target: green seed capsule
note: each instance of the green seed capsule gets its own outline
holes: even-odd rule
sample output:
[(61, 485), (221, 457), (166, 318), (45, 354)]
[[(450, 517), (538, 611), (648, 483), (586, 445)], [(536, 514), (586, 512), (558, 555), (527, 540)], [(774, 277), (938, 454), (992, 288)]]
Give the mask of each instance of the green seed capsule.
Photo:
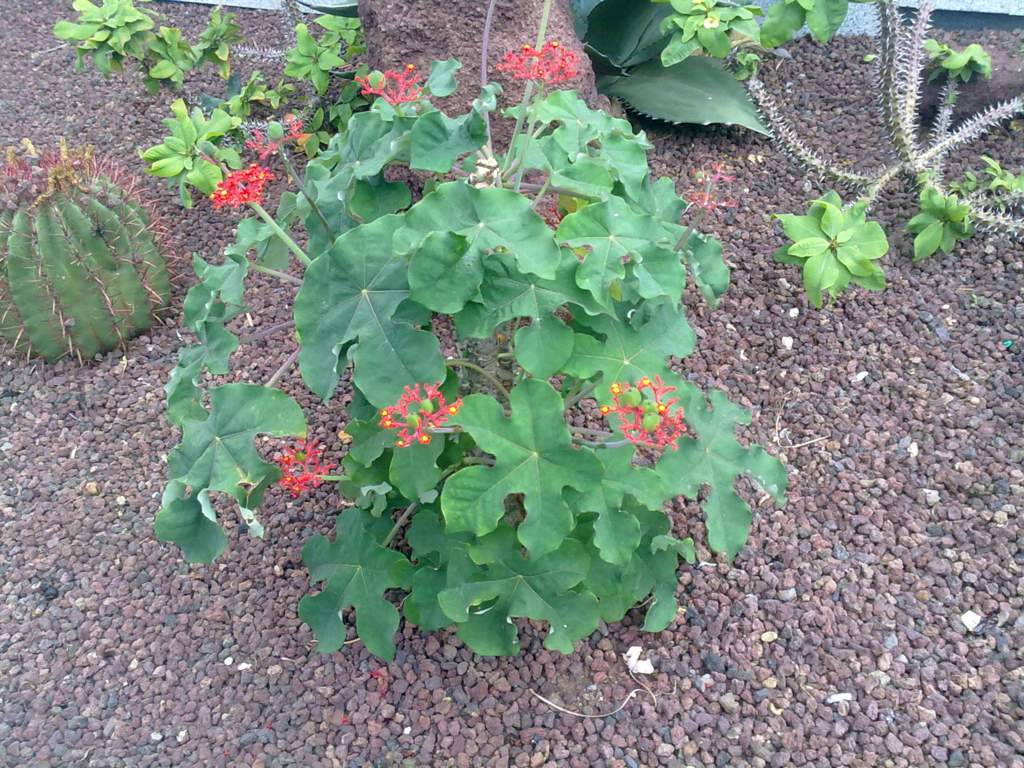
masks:
[(422, 413), (430, 414), (434, 412), (435, 408), (433, 401), (429, 399), (420, 400), (419, 409)]
[(641, 401), (641, 394), (638, 390), (632, 389), (623, 393), (620, 397), (622, 404), (628, 407), (635, 407), (639, 405)]
[(655, 430), (660, 422), (659, 416), (655, 413), (648, 413), (643, 416), (641, 423), (644, 430), (648, 432), (651, 432)]
[(419, 427), (421, 421), (419, 416), (413, 415), (409, 415), (406, 419), (406, 423), (407, 427), (414, 430)]

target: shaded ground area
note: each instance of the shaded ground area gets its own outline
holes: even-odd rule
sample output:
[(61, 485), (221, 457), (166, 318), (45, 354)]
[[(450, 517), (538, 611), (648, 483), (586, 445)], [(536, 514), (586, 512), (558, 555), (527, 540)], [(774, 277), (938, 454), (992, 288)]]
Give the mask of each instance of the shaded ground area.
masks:
[[(669, 630), (653, 637), (639, 632), (637, 617), (601, 630), (566, 658), (543, 650), (537, 632), (526, 629), (520, 658), (475, 658), (448, 632), (425, 637), (403, 626), (396, 662), (384, 666), (357, 644), (329, 656), (317, 655), (294, 607), (307, 586), (299, 549), (311, 533), (330, 531), (335, 500), (328, 488), (300, 506), (275, 490), (265, 504), (266, 541), (237, 536), (218, 565), (193, 569), (151, 535), (167, 454), (177, 436), (162, 420), (162, 384), (181, 342), (173, 312), (165, 326), (91, 367), (3, 361), (0, 385), (0, 765), (19, 766), (607, 766), (1021, 766), (1024, 535), (1018, 514), (1024, 501), (1024, 301), (1021, 294), (1024, 247), (1004, 239), (982, 236), (920, 266), (909, 263), (909, 241), (897, 232), (912, 191), (896, 187), (876, 211), (891, 233), (890, 290), (878, 295), (855, 290), (822, 312), (806, 307), (796, 273), (769, 260), (779, 241), (768, 213), (797, 210), (819, 187), (763, 139), (736, 131), (653, 132), (655, 169), (685, 184), (690, 171), (720, 158), (739, 175), (730, 192), (741, 204), (708, 226), (722, 239), (734, 269), (731, 291), (714, 313), (689, 296), (689, 312), (701, 344), (683, 369), (702, 385), (723, 387), (755, 413), (747, 435), (786, 459), (792, 476), (789, 505), (758, 514), (748, 548), (730, 565), (705, 562), (680, 572), (681, 614)], [(7, 0), (0, 40), (0, 145), (27, 135), (41, 145), (65, 135), (137, 167), (136, 152), (159, 139), (167, 95), (147, 97), (136, 75), (105, 81), (91, 71), (74, 75), (68, 48), (56, 50), (48, 29), (66, 4), (50, 0)], [(873, 125), (868, 40), (851, 38), (822, 49), (803, 42), (767, 78), (814, 146), (867, 166), (881, 158), (880, 130)], [(175, 251), (217, 257), (234, 220), (203, 206), (183, 215), (169, 191), (150, 181)], [(556, 712), (529, 691), (589, 714), (613, 710), (633, 687), (619, 656), (632, 644), (643, 645), (657, 672), (649, 681), (658, 703), (640, 694), (612, 718), (578, 719)], [(237, 379), (263, 381), (291, 350), (283, 337), (236, 355)], [(343, 412), (318, 407), (294, 379), (285, 386), (306, 406), (317, 437), (336, 453)], [(255, 282), (251, 295), (253, 327), (268, 327), (286, 317), (277, 286)], [(1023, 134), (1004, 129), (970, 151), (995, 153), (1009, 169), (1024, 166)], [(280, 44), (276, 16), (241, 12), (244, 29), (263, 45)], [(207, 9), (161, 6), (175, 21), (195, 33)], [(702, 535), (695, 506), (686, 506), (674, 521), (679, 532)], [(1013, 52), (1014, 35), (983, 35), (984, 43)], [(958, 618), (970, 609), (982, 618), (974, 634)]]

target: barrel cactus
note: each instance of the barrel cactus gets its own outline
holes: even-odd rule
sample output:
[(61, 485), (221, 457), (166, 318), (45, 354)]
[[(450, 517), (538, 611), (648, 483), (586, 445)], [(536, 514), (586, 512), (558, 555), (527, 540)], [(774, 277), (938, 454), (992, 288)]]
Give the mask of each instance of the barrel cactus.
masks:
[(0, 174), (0, 337), (17, 351), (52, 361), (71, 354), (81, 361), (123, 345), (126, 340), (150, 328), (158, 311), (167, 305), (170, 278), (146, 210), (133, 192), (132, 180), (107, 163), (96, 159), (90, 150), (69, 151), (63, 144), (58, 150), (38, 152), (27, 140), (20, 149), (9, 149)]

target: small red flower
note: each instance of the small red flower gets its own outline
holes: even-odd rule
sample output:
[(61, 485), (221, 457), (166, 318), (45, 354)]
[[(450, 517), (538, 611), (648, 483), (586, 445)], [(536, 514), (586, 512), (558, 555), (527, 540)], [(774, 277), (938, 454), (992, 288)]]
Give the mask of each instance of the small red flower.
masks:
[(306, 490), (321, 486), (323, 476), (328, 474), (334, 465), (321, 462), (322, 450), (316, 446), (315, 441), (303, 441), (283, 450), (281, 456), (275, 461), (283, 474), (278, 482), (296, 498)]
[(361, 95), (367, 96), (372, 95), (381, 97), (390, 105), (417, 101), (422, 94), (423, 89), (417, 85), (422, 77), (415, 74), (415, 66), (409, 63), (403, 72), (397, 72), (393, 70), (386, 70), (382, 73), (378, 72), (371, 73), (367, 76), (355, 76), (355, 81), (362, 86)]
[(244, 146), (255, 153), (260, 161), (265, 161), (279, 149), (280, 143), (269, 139), (262, 131), (258, 129), (251, 130), (250, 137), (245, 142)]
[(602, 405), (599, 410), (604, 415), (616, 414), (619, 418), (619, 429), (627, 440), (634, 444), (658, 449), (677, 448), (676, 441), (686, 430), (681, 407), (672, 409), (678, 398), (665, 399), (665, 395), (675, 391), (675, 387), (665, 385), (659, 377), (650, 378), (645, 376), (641, 378), (635, 387), (628, 383), (614, 383), (609, 387), (615, 406)]
[(269, 169), (252, 163), (248, 168), (231, 172), (219, 183), (209, 197), (215, 209), (227, 206), (234, 208), (240, 207), (248, 203), (258, 203), (262, 200), (265, 184), (275, 178)]
[(578, 57), (574, 52), (562, 49), (557, 41), (551, 41), (544, 44), (539, 50), (529, 45), (523, 45), (520, 51), (507, 52), (502, 62), (497, 65), (496, 70), (510, 74), (516, 80), (530, 80), (543, 83), (549, 86), (559, 84), (572, 79), (578, 75)]
[(417, 384), (411, 387), (405, 386), (403, 394), (395, 405), (381, 409), (379, 425), (383, 428), (397, 430), (396, 447), (402, 448), (407, 447), (414, 442), (425, 445), (431, 442), (430, 430), (441, 427), (449, 417), (456, 414), (461, 406), (461, 398), (448, 404), (440, 390), (440, 381), (433, 385)]

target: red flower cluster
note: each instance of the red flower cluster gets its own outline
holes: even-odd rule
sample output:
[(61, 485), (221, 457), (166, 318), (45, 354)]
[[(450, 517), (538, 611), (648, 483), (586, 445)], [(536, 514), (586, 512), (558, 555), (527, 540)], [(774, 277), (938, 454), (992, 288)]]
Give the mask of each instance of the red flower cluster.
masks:
[(368, 96), (372, 95), (381, 97), (390, 105), (417, 101), (422, 94), (423, 89), (417, 85), (422, 78), (414, 74), (415, 68), (413, 64), (408, 64), (403, 72), (397, 72), (393, 70), (387, 70), (382, 73), (374, 72), (367, 76), (356, 76), (355, 81), (362, 86), (361, 95)]
[(215, 209), (227, 206), (234, 208), (240, 207), (248, 203), (258, 203), (262, 200), (265, 184), (275, 178), (269, 169), (252, 163), (248, 168), (229, 172), (223, 181), (219, 182), (209, 197)]
[(736, 201), (731, 199), (721, 199), (715, 196), (715, 188), (721, 183), (730, 183), (735, 181), (735, 176), (726, 173), (724, 166), (720, 163), (713, 163), (710, 169), (698, 169), (693, 171), (693, 177), (696, 183), (703, 185), (703, 189), (695, 189), (687, 193), (686, 199), (689, 204), (701, 209), (706, 212), (710, 212), (718, 208), (734, 208), (738, 205)]
[(425, 445), (431, 442), (430, 430), (442, 426), (449, 416), (456, 414), (461, 406), (461, 398), (448, 404), (440, 390), (440, 382), (433, 385), (419, 384), (404, 387), (404, 393), (395, 405), (381, 409), (379, 425), (384, 428), (397, 430), (396, 447), (403, 448), (415, 442)]
[(317, 447), (315, 441), (304, 441), (283, 450), (281, 456), (275, 461), (283, 474), (278, 482), (295, 497), (310, 488), (315, 488), (321, 485), (323, 476), (328, 474), (334, 465), (321, 463), (321, 449)]
[(556, 85), (575, 78), (578, 73), (578, 59), (574, 52), (562, 49), (557, 41), (552, 41), (544, 44), (539, 50), (529, 45), (523, 45), (520, 51), (506, 53), (503, 61), (497, 65), (496, 70), (508, 73), (516, 80), (531, 80), (549, 85)]
[(253, 130), (245, 143), (245, 147), (255, 152), (260, 161), (265, 161), (272, 155), (276, 153), (281, 146), (289, 141), (293, 141), (301, 145), (310, 134), (303, 132), (303, 122), (293, 114), (287, 114), (284, 119), (285, 134), (279, 141), (272, 140), (259, 129)]
[(615, 406), (602, 405), (599, 411), (606, 416), (613, 413), (619, 416), (619, 428), (625, 438), (634, 444), (659, 449), (670, 447), (675, 451), (677, 439), (686, 431), (682, 407), (670, 410), (679, 398), (664, 399), (665, 395), (675, 391), (675, 387), (665, 385), (657, 375), (653, 380), (645, 376), (633, 387), (628, 383), (613, 383), (610, 388)]

